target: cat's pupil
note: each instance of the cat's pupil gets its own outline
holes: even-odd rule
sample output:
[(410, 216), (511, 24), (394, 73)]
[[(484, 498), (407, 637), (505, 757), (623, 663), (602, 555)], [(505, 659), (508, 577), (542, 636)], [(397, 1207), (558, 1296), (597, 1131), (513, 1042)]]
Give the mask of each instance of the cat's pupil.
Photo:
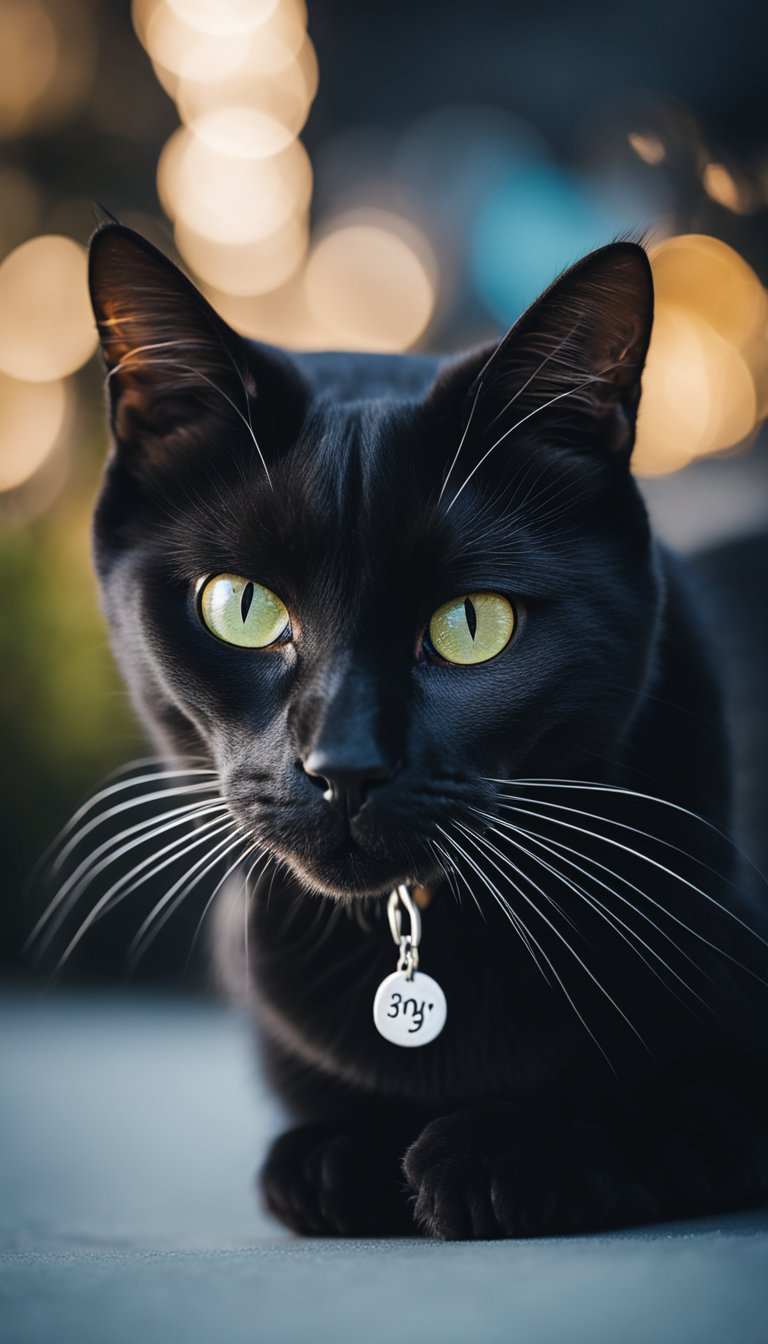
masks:
[(477, 615), (474, 605), (468, 597), (464, 600), (464, 606), (465, 616), (470, 635), (474, 642), (477, 626)]
[(254, 582), (248, 582), (244, 588), (241, 600), (241, 613), (243, 624), (246, 622), (253, 598), (254, 594)]

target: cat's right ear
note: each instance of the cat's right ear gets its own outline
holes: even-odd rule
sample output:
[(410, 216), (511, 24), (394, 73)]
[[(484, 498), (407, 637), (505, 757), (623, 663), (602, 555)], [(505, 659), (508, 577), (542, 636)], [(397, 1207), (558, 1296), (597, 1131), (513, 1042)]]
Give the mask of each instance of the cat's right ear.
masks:
[(266, 394), (267, 400), (287, 374), (265, 356), (263, 370), (255, 367), (253, 351), (218, 315), (189, 279), (165, 256), (138, 233), (110, 219), (98, 228), (90, 241), (89, 286), (109, 388), (113, 430), (118, 446), (157, 445), (167, 438), (199, 425), (207, 415), (222, 421), (250, 421), (252, 408)]
[(594, 463), (600, 460), (628, 468), (634, 438), (642, 375), (653, 321), (653, 284), (649, 260), (642, 246), (625, 240), (600, 248), (572, 266), (526, 311), (499, 343), (444, 368), (431, 394), (447, 421), (452, 414), (465, 425), (456, 457), (456, 491), (480, 469), (503, 476), (518, 447), (526, 440), (550, 455)]

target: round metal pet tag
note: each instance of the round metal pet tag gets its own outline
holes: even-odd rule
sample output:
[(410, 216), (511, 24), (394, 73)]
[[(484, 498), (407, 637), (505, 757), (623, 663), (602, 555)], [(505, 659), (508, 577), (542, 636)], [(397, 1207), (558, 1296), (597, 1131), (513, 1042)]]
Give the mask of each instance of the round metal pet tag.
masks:
[(406, 970), (398, 970), (385, 978), (379, 986), (374, 999), (373, 1015), (376, 1028), (385, 1039), (399, 1046), (414, 1047), (428, 1044), (440, 1034), (446, 1021), (447, 1007), (445, 996), (441, 987), (430, 975), (414, 970), (409, 978)]

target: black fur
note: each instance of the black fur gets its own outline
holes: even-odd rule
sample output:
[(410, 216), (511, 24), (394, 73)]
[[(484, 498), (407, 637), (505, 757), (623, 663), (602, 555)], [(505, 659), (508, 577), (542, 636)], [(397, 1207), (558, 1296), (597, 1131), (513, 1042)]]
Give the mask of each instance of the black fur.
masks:
[[(497, 347), (456, 360), (335, 354), (290, 355), (236, 337), (172, 265), (131, 231), (107, 222), (93, 237), (90, 283), (110, 378), (110, 412), (115, 444), (95, 518), (95, 558), (116, 653), (142, 718), (168, 757), (213, 762), (232, 813), (273, 859), (251, 891), (247, 972), (242, 940), (222, 918), (217, 957), (227, 980), (247, 990), (271, 1078), (299, 1126), (276, 1142), (261, 1179), (267, 1206), (298, 1232), (353, 1235), (422, 1230), (444, 1237), (496, 1237), (579, 1230), (754, 1204), (768, 1192), (764, 1072), (765, 970), (763, 913), (747, 908), (729, 841), (729, 764), (717, 682), (685, 575), (655, 541), (628, 465), (652, 314), (651, 272), (641, 247), (621, 242), (594, 254), (562, 277)], [(450, 1011), (443, 1035), (421, 1050), (399, 1050), (374, 1032), (370, 1002), (396, 957), (381, 910), (390, 888), (406, 879), (434, 889), (424, 920), (422, 966), (444, 985)], [(293, 616), (294, 641), (269, 651), (238, 650), (213, 639), (200, 622), (194, 593), (201, 576), (236, 572), (276, 590)], [(481, 590), (505, 593), (518, 610), (517, 632), (503, 654), (480, 666), (446, 666), (424, 637), (431, 613), (446, 599)], [(352, 822), (325, 798), (303, 766), (311, 753), (373, 782)], [(528, 928), (528, 949), (487, 885), (492, 882)], [(536, 781), (582, 781), (563, 789)]]

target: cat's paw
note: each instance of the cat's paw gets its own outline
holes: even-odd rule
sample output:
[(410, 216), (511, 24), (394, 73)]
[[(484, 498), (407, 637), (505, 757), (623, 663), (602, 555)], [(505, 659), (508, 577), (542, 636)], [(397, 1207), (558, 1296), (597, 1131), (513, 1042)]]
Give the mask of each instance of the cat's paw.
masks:
[(762, 1202), (768, 1192), (768, 1138), (762, 1123), (716, 1089), (697, 1088), (653, 1093), (630, 1104), (619, 1100), (590, 1116), (566, 1115), (522, 1116), (511, 1103), (486, 1104), (431, 1121), (408, 1150), (402, 1165), (411, 1189), (416, 1223), (424, 1232), (446, 1239), (516, 1237), (579, 1232), (725, 1211)]
[[(603, 1131), (585, 1126), (560, 1128), (523, 1123), (508, 1107), (487, 1107), (443, 1117), (430, 1123), (406, 1153), (403, 1165), (412, 1193), (415, 1223), (424, 1233), (444, 1239), (491, 1239), (534, 1236), (612, 1225), (621, 1196), (621, 1185), (615, 1179), (608, 1138)], [(641, 1189), (635, 1190), (636, 1208), (648, 1214)]]
[(416, 1231), (401, 1167), (402, 1146), (393, 1143), (391, 1133), (385, 1129), (369, 1128), (346, 1132), (321, 1124), (303, 1126), (283, 1134), (274, 1143), (261, 1173), (260, 1182), (265, 1208), (293, 1231), (307, 1235), (336, 1236), (364, 1236), (412, 1234)]

